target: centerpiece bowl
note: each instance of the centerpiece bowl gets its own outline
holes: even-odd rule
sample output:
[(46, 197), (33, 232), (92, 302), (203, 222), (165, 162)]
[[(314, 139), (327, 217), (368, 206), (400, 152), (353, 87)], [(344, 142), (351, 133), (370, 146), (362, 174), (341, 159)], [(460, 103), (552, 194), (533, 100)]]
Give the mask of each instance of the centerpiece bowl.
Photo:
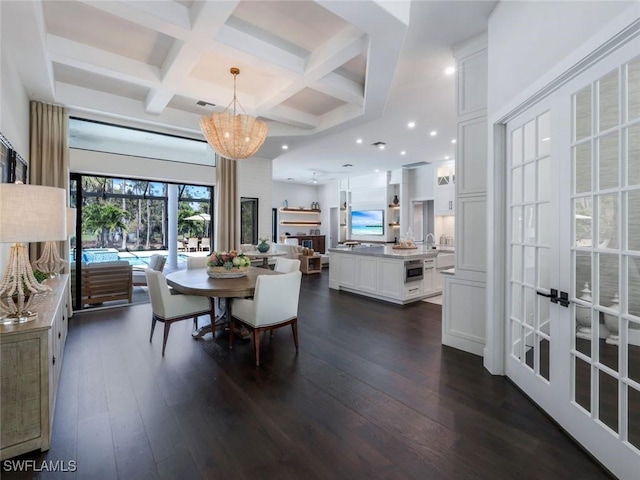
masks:
[(243, 254), (231, 249), (229, 252), (213, 252), (207, 262), (207, 275), (211, 278), (217, 279), (226, 278), (239, 278), (246, 275), (251, 264), (250, 259)]

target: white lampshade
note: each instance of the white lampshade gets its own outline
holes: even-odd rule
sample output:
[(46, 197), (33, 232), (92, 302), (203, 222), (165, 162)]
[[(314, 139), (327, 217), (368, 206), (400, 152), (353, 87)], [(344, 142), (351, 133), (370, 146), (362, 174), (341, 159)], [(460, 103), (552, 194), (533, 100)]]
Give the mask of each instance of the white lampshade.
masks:
[(35, 185), (11, 184), (0, 184), (0, 242), (12, 243), (17, 242), (38, 242), (66, 240), (66, 190), (59, 188)]
[(75, 235), (76, 227), (76, 220), (77, 212), (76, 208), (67, 208), (66, 211), (67, 215), (66, 216), (66, 222), (67, 236), (71, 236)]

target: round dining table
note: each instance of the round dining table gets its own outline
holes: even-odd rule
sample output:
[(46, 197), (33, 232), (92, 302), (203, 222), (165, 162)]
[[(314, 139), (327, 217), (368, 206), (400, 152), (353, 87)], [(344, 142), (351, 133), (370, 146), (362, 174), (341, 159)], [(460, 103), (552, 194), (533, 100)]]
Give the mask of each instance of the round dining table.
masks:
[(235, 278), (211, 278), (207, 275), (206, 268), (201, 268), (175, 271), (166, 275), (167, 284), (179, 292), (185, 294), (203, 296), (213, 298), (226, 298), (224, 321), (212, 319), (212, 324), (200, 328), (193, 334), (194, 338), (203, 337), (209, 330), (215, 335), (215, 330), (226, 327), (231, 314), (231, 299), (250, 297), (254, 295), (257, 276), (262, 275), (278, 275), (282, 274), (269, 269), (254, 267), (249, 267), (246, 276)]

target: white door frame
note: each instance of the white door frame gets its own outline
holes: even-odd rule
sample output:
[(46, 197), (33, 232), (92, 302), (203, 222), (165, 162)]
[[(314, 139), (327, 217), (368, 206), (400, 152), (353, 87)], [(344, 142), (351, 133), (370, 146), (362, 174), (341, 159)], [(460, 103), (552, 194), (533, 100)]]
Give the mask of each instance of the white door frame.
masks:
[(487, 170), (487, 224), (493, 227), (487, 229), (487, 265), (486, 342), (484, 352), (484, 366), (491, 373), (497, 375), (505, 375), (505, 342), (504, 335), (506, 330), (505, 291), (508, 282), (505, 276), (506, 254), (506, 212), (505, 208), (506, 190), (506, 123), (558, 89), (602, 58), (621, 47), (640, 34), (640, 2), (629, 8), (577, 49), (573, 53), (515, 98), (504, 108), (489, 116)]

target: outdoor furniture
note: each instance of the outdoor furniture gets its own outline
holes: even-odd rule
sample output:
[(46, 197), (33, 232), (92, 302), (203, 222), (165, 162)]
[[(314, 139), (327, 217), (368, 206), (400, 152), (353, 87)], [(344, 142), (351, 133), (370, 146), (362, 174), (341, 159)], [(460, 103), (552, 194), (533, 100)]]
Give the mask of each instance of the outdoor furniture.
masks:
[(200, 251), (210, 251), (211, 246), (210, 241), (210, 237), (204, 237), (201, 239), (200, 246)]
[(148, 265), (146, 268), (140, 267), (133, 267), (132, 275), (133, 281), (133, 286), (147, 286), (146, 277), (145, 272), (147, 268), (161, 272), (163, 270), (166, 260), (165, 256), (158, 254), (153, 254), (149, 259)]
[(177, 250), (180, 251), (186, 251), (186, 247), (184, 241), (180, 240), (178, 240), (177, 243)]
[(109, 301), (122, 300), (127, 300), (130, 304), (132, 300), (132, 266), (126, 261), (115, 261), (111, 262), (104, 262), (83, 264), (81, 269), (82, 283), (82, 305), (94, 305)]
[(199, 242), (197, 237), (193, 237), (188, 239), (187, 247), (187, 251), (191, 252), (192, 251), (198, 251), (199, 246)]

